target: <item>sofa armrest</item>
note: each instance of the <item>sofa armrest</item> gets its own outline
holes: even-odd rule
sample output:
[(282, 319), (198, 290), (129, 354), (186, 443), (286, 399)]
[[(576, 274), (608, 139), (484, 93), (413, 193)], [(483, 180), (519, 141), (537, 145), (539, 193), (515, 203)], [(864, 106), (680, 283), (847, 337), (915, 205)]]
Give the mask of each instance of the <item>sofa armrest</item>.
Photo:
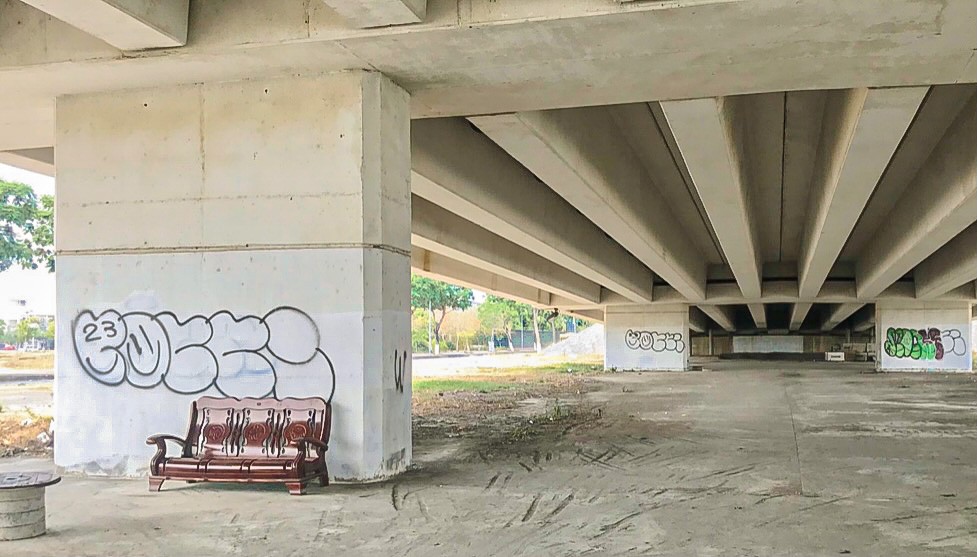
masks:
[(187, 440), (173, 435), (160, 434), (148, 437), (146, 441), (146, 445), (157, 445), (157, 451), (151, 460), (150, 465), (151, 474), (158, 474), (159, 466), (166, 457), (167, 450), (166, 441), (173, 441), (181, 446), (183, 456), (189, 456), (189, 444)]
[(318, 439), (310, 437), (299, 437), (301, 438), (294, 439), (291, 444), (295, 445), (301, 453), (304, 453), (307, 445), (310, 445), (316, 448), (317, 455), (321, 456), (329, 449), (326, 443)]

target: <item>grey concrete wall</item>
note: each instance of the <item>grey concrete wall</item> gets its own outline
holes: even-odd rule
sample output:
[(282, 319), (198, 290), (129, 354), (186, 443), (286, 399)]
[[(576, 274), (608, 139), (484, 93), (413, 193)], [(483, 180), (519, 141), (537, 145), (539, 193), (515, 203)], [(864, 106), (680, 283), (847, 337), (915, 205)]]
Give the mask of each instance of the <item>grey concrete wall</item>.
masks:
[(352, 73), (321, 77), (262, 80), (67, 97), (58, 102), (58, 228), (56, 422), (55, 462), (70, 471), (127, 476), (144, 473), (153, 450), (144, 441), (153, 433), (185, 434), (190, 403), (196, 396), (319, 396), (332, 399), (334, 428), (327, 460), (334, 478), (355, 480), (382, 477), (404, 470), (411, 460), (410, 399), (409, 274), (410, 224), (408, 96), (379, 74)]
[(757, 336), (734, 336), (732, 339), (733, 353), (769, 353), (773, 352), (792, 353), (800, 353), (804, 351), (804, 338), (797, 335), (761, 335)]
[(653, 307), (645, 306), (608, 306), (605, 318), (606, 350), (605, 355), (605, 368), (623, 370), (688, 370), (689, 342), (689, 311), (686, 305)]

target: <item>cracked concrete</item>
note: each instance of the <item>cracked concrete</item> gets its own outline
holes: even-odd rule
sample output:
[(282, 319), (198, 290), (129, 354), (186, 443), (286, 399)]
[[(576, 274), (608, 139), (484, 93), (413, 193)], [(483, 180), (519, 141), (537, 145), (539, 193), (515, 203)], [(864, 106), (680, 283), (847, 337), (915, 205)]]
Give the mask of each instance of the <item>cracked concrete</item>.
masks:
[[(289, 497), (283, 488), (167, 483), (160, 494), (147, 493), (145, 481), (69, 477), (48, 491), (48, 536), (0, 545), (0, 554), (21, 556), (90, 555), (306, 555), (313, 549), (344, 555), (756, 555), (964, 556), (977, 552), (977, 378), (971, 374), (873, 374), (868, 366), (754, 362), (711, 362), (704, 371), (677, 373), (618, 373), (599, 376), (599, 389), (582, 396), (576, 407), (594, 411), (594, 420), (529, 439), (491, 447), (475, 436), (439, 439), (428, 435), (414, 446), (418, 469), (386, 483), (311, 489), (305, 497)], [(50, 463), (0, 460), (0, 470), (38, 468)]]

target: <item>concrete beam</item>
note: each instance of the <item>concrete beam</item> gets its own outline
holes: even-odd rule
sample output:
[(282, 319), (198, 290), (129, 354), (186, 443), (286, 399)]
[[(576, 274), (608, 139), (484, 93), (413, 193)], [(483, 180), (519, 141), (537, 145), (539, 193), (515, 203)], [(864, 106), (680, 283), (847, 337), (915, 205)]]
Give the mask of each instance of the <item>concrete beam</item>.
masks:
[(826, 332), (833, 330), (845, 320), (865, 305), (864, 303), (843, 303), (832, 307), (826, 317), (820, 329)]
[(701, 299), (705, 293), (706, 261), (682, 233), (682, 228), (646, 171), (643, 162), (636, 154), (615, 122), (612, 113), (604, 108), (582, 108), (469, 118), (471, 122), (649, 268), (690, 299)]
[(551, 294), (542, 290), (455, 260), (419, 247), (412, 246), (411, 257), (411, 268), (416, 274), (462, 286), (476, 289), (538, 307), (550, 307)]
[(331, 8), (353, 26), (359, 28), (369, 28), (422, 22), (425, 18), (427, 6), (427, 0), (323, 0), (325, 4)]
[(689, 328), (694, 331), (700, 333), (704, 333), (710, 329), (710, 318), (699, 308), (692, 305), (689, 309)]
[(588, 310), (578, 310), (566, 312), (569, 315), (594, 322), (601, 323), (605, 322), (605, 311), (601, 309), (590, 309)]
[(720, 247), (686, 168), (675, 156), (679, 151), (658, 102), (626, 104), (606, 107), (623, 135), (643, 164), (648, 177), (652, 179), (657, 192), (671, 209), (672, 213), (682, 226), (683, 234), (710, 264), (724, 264)]
[(861, 332), (869, 329), (873, 327), (875, 323), (875, 309), (874, 305), (866, 305), (853, 315), (851, 329), (856, 332)]
[(815, 296), (822, 286), (874, 189), (917, 111), (929, 88), (923, 87), (887, 89), (853, 89), (829, 92), (827, 99), (821, 138), (809, 202), (808, 222), (802, 243), (798, 271), (800, 296)]
[(599, 285), (564, 268), (512, 242), (458, 216), (414, 194), (412, 198), (412, 245), (439, 253), (461, 262), (516, 281), (566, 297), (574, 302), (595, 304), (600, 301), (601, 289)]
[(5, 164), (40, 174), (53, 177), (55, 173), (54, 158), (54, 152), (53, 148), (34, 148), (9, 151), (0, 151), (0, 164)]
[(748, 308), (758, 329), (765, 329), (768, 327), (766, 315), (765, 306), (763, 303), (752, 303), (748, 304)]
[(930, 299), (942, 295), (958, 287), (977, 279), (977, 223), (971, 225), (961, 233), (916, 267), (913, 272), (916, 290), (917, 298)]
[(27, 4), (55, 18), (65, 22), (122, 50), (136, 50), (184, 46), (187, 42), (189, 7), (189, 0), (22, 0)]
[(701, 304), (697, 307), (716, 323), (720, 327), (727, 331), (731, 332), (735, 330), (733, 315), (733, 310), (730, 306), (707, 305)]
[(801, 327), (807, 315), (813, 304), (810, 302), (796, 302), (792, 305), (788, 330), (790, 331), (798, 331)]
[(662, 102), (661, 106), (710, 220), (729, 265), (744, 296), (758, 299), (761, 294), (761, 277), (762, 263), (758, 250), (747, 183), (745, 125), (745, 106), (739, 100), (728, 98), (708, 98), (680, 101)]
[(635, 302), (646, 303), (652, 300), (654, 274), (640, 262), (500, 148), (463, 119), (414, 120), (411, 127), (412, 191), (418, 195), (554, 262)]
[(977, 148), (977, 96), (973, 96), (966, 105), (928, 158), (856, 264), (856, 280), (859, 298), (873, 298), (977, 220), (977, 157), (973, 156)]

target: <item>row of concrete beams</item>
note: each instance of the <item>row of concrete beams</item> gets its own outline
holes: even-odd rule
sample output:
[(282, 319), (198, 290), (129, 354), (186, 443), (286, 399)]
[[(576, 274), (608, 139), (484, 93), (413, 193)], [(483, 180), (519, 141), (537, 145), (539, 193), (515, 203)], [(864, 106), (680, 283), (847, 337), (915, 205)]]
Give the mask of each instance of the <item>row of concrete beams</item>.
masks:
[(633, 303), (647, 303), (653, 300), (654, 275), (648, 268), (500, 148), (463, 119), (414, 120), (411, 131), (412, 190), (415, 194), (492, 232), (586, 279), (618, 293)]
[[(55, 18), (65, 22), (121, 50), (138, 50), (185, 46), (188, 38), (189, 0), (21, 0), (25, 3)], [(345, 19), (353, 27), (366, 28), (422, 22), (425, 16), (427, 0), (324, 0), (325, 4)]]
[[(977, 145), (977, 95), (971, 94), (968, 101), (939, 140), (874, 235), (867, 243), (856, 264), (856, 281), (859, 298), (873, 298), (918, 266), (916, 297), (933, 299), (961, 286), (967, 289), (977, 273), (974, 268), (975, 255), (973, 226), (977, 218), (977, 159), (973, 156)], [(834, 310), (822, 327), (827, 330), (839, 324), (861, 308), (858, 304), (842, 304)]]
[(471, 122), (583, 215), (687, 298), (700, 301), (705, 296), (706, 260), (683, 236), (682, 227), (661, 195), (638, 156), (621, 131), (609, 109), (602, 107), (519, 113), (471, 118)]

